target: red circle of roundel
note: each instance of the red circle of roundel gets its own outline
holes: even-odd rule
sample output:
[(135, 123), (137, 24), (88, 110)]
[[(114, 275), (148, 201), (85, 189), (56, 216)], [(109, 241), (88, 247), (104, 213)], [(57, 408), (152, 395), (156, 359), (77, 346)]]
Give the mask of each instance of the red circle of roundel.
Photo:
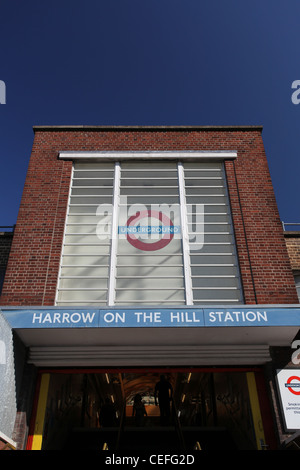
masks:
[[(297, 376), (292, 376), (287, 380), (287, 384), (290, 384), (292, 380), (300, 380), (300, 378)], [(291, 387), (287, 387), (290, 392), (296, 395), (300, 395), (300, 391), (296, 392), (298, 391), (293, 390), (293, 388)]]
[[(154, 251), (159, 250), (163, 248), (168, 245), (175, 235), (173, 234), (168, 234), (164, 235), (161, 239), (156, 242), (152, 243), (145, 243), (135, 237), (135, 235), (127, 234), (127, 239), (130, 244), (136, 248), (143, 251)], [(133, 216), (129, 218), (127, 222), (127, 227), (132, 226), (139, 220), (145, 217), (152, 217), (157, 219), (163, 223), (164, 225), (173, 226), (172, 222), (167, 216), (160, 212), (156, 211), (148, 210), (143, 211), (139, 212)]]

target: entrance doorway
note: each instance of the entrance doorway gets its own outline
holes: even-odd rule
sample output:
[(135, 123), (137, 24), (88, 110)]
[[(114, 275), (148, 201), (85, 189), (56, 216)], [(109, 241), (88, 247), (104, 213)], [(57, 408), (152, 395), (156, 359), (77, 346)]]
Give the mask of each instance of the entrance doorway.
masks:
[[(30, 436), (28, 443), (28, 449), (48, 450), (53, 449), (67, 450), (71, 449), (94, 450), (159, 450), (160, 446), (165, 450), (208, 450), (212, 449), (243, 450), (261, 449), (265, 443), (265, 439), (255, 379), (254, 370), (230, 369), (116, 369), (111, 370), (73, 370), (45, 371), (41, 373)], [(163, 374), (173, 390), (170, 396), (170, 417), (162, 422), (159, 407), (156, 403), (155, 387)], [(136, 421), (135, 399), (139, 394), (145, 411), (140, 422)]]

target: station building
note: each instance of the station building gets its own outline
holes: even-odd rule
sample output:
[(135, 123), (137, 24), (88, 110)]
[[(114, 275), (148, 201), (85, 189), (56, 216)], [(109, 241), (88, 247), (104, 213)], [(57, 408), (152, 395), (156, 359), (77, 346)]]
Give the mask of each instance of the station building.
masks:
[[(122, 451), (172, 449), (187, 451), (212, 449), (265, 450), (282, 449), (294, 443), (300, 428), (298, 334), (300, 322), (299, 299), (296, 286), (300, 268), (291, 265), (291, 253), (299, 249), (297, 234), (292, 239), (282, 228), (264, 149), (261, 126), (214, 127), (130, 126), (35, 126), (31, 157), (0, 296), (1, 346), (0, 364), (1, 382), (0, 438), (19, 450), (69, 449)], [(161, 423), (160, 407), (156, 405), (155, 388), (162, 375), (171, 384), (170, 417)], [(136, 422), (135, 398), (141, 396), (147, 413), (142, 422)], [(110, 423), (105, 422), (103, 414), (108, 399), (113, 410)]]

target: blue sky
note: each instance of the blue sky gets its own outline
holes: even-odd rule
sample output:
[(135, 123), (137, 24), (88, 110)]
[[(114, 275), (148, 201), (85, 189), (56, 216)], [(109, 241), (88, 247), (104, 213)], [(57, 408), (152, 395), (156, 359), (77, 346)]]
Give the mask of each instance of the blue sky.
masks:
[(281, 219), (287, 222), (300, 222), (299, 202), (300, 148), (300, 106), (292, 103), (292, 82), (300, 79), (299, 28), (300, 8), (299, 0), (133, 0), (50, 0), (0, 0), (0, 79), (6, 84), (6, 104), (0, 104), (0, 146), (1, 174), (0, 197), (1, 202), (0, 225), (13, 225), (16, 221), (33, 141), (33, 125), (264, 125), (263, 138)]

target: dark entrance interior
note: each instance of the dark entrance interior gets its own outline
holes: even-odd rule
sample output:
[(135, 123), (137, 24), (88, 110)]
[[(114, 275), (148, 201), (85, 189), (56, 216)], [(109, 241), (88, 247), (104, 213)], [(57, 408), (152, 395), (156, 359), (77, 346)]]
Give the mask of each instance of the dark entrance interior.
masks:
[[(231, 450), (235, 449), (246, 450), (256, 449), (256, 443), (247, 383), (246, 372), (237, 370), (170, 370), (147, 369), (143, 370), (71, 371), (51, 372), (46, 410), (42, 449), (80, 450), (141, 451), (184, 451), (222, 449)], [(155, 404), (154, 389), (162, 373), (172, 385), (173, 395), (170, 405), (171, 414), (169, 420), (161, 422), (160, 409)], [(147, 414), (142, 421), (137, 421), (132, 411), (136, 394), (141, 396)], [(103, 420), (104, 404), (109, 401), (113, 411), (108, 421)]]

